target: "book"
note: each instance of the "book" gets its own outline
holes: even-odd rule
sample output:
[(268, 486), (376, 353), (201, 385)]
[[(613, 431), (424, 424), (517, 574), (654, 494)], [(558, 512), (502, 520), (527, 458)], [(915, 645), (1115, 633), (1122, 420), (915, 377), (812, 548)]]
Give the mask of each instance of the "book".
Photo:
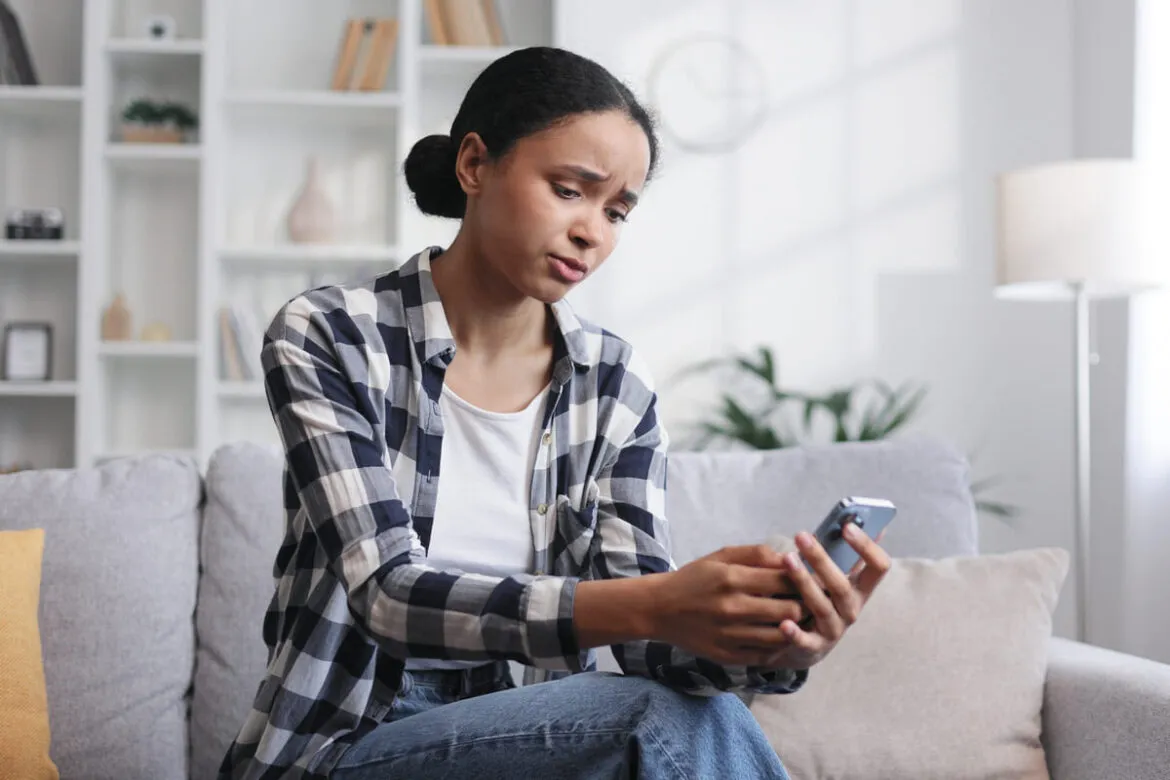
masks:
[(501, 25), (499, 15), (494, 0), (481, 0), (481, 4), (489, 32), (489, 37), (491, 45), (496, 46), (504, 46), (506, 38)]
[(338, 57), (332, 81), (332, 90), (346, 90), (352, 78), (357, 60), (357, 56), (363, 35), (363, 19), (348, 19), (344, 27), (342, 39)]
[(483, 4), (477, 0), (441, 0), (444, 22), (452, 45), (491, 47), (491, 33)]
[(451, 41), (447, 28), (441, 0), (425, 0), (425, 8), (428, 28), (431, 42), (438, 45), (450, 45)]
[(377, 91), (383, 88), (395, 51), (398, 27), (398, 20), (390, 18), (376, 19), (372, 43), (362, 68), (362, 73), (356, 89), (364, 91)]
[(18, 19), (7, 3), (0, 0), (0, 45), (2, 45), (3, 54), (0, 59), (4, 73), (5, 83), (33, 86), (40, 84)]
[(357, 89), (362, 79), (366, 62), (374, 45), (374, 31), (378, 20), (371, 18), (361, 19), (362, 32), (357, 52), (355, 56), (355, 64), (351, 76), (346, 89), (353, 90)]

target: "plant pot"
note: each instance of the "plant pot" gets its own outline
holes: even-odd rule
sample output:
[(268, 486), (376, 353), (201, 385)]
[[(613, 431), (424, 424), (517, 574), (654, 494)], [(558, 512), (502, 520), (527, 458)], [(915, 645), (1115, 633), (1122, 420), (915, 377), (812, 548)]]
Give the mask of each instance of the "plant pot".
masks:
[(167, 125), (147, 125), (136, 123), (123, 123), (121, 130), (121, 137), (124, 142), (133, 143), (179, 144), (184, 142), (184, 133), (177, 128)]

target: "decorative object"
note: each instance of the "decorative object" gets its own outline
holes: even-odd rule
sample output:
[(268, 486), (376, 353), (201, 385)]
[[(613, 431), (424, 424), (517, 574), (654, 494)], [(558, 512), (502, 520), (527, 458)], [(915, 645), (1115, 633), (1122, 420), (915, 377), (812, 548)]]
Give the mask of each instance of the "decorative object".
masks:
[(306, 177), (301, 189), (288, 214), (287, 227), (289, 238), (296, 243), (328, 243), (334, 240), (336, 228), (335, 208), (324, 187), (319, 160), (315, 157), (310, 157), (307, 164)]
[(154, 14), (145, 18), (143, 24), (144, 35), (151, 40), (174, 40), (177, 33), (177, 25), (174, 17), (164, 14)]
[(39, 82), (19, 20), (6, 2), (0, 1), (0, 84), (28, 86), (38, 86)]
[(191, 135), (198, 126), (198, 116), (181, 103), (164, 101), (158, 102), (142, 97), (129, 103), (122, 112), (121, 136), (123, 141), (129, 143), (182, 143), (191, 140)]
[(62, 210), (58, 207), (46, 207), (44, 208), (18, 208), (10, 209), (6, 218), (5, 237), (11, 240), (61, 240), (64, 234), (64, 220)]
[(132, 338), (132, 315), (127, 305), (123, 293), (118, 293), (103, 313), (101, 327), (101, 338), (105, 341), (117, 341), (128, 340)]
[(172, 336), (170, 327), (164, 323), (160, 322), (152, 322), (143, 327), (141, 335), (141, 340), (151, 342), (166, 342), (171, 340)]
[(28, 462), (14, 462), (16, 463), (0, 464), (0, 475), (13, 474), (33, 469), (34, 468), (32, 464)]
[(383, 87), (395, 53), (399, 22), (393, 18), (354, 18), (348, 20), (345, 27), (331, 85), (334, 91), (356, 90), (365, 91), (379, 91)]
[[(999, 554), (954, 556), (941, 559), (897, 558), (855, 623), (833, 651), (812, 672), (797, 696), (754, 695), (749, 707), (769, 741), (777, 748), (792, 778), (897, 778), (903, 780), (998, 778), (1049, 780), (1041, 734), (1052, 711), (1045, 697), (1054, 610), (1068, 573), (1069, 553), (1059, 548), (1038, 548)], [(796, 549), (787, 536), (768, 541), (779, 549)], [(874, 759), (880, 754), (880, 769), (875, 772)]]
[(1069, 161), (1020, 169), (998, 177), (998, 252), (996, 296), (1002, 299), (1071, 301), (1074, 343), (1075, 463), (1075, 574), (1079, 640), (1092, 642), (1089, 610), (1091, 471), (1090, 428), (1090, 366), (1097, 361), (1089, 346), (1090, 298), (1127, 296), (1164, 285), (1170, 274), (1164, 205), (1155, 195), (1155, 178), (1130, 159)]
[(426, 31), (430, 43), (438, 45), (497, 47), (505, 45), (506, 38), (494, 0), (425, 0)]
[(657, 111), (664, 133), (685, 150), (705, 154), (725, 153), (736, 149), (762, 124), (768, 112), (768, 91), (764, 66), (737, 38), (728, 35), (702, 33), (676, 41), (659, 54), (651, 64), (647, 78), (647, 100)]
[(0, 374), (0, 378), (9, 381), (48, 381), (51, 376), (52, 354), (52, 324), (40, 322), (14, 322), (6, 325), (4, 332), (3, 357), (3, 370)]
[[(778, 384), (773, 351), (762, 345), (755, 356), (744, 354), (702, 362), (687, 368), (676, 377), (676, 381), (688, 375), (729, 368), (734, 372), (731, 383), (738, 377), (746, 378), (752, 384), (746, 395), (755, 397), (749, 401), (725, 390), (721, 396), (721, 406), (712, 418), (698, 423), (693, 439), (684, 443), (686, 448), (702, 450), (717, 442), (764, 450), (821, 444), (815, 430), (817, 423), (829, 423), (832, 442), (869, 441), (888, 438), (912, 420), (925, 398), (927, 388), (907, 383), (896, 389), (880, 379), (862, 380), (850, 386), (833, 389), (821, 396), (783, 389)], [(1007, 520), (1018, 516), (1018, 508), (1001, 502), (979, 498), (980, 493), (994, 485), (996, 478), (987, 478), (970, 483), (979, 511)]]
[(0, 633), (0, 667), (5, 679), (0, 688), (0, 756), (3, 762), (3, 777), (34, 780), (46, 780), (59, 777), (59, 770), (50, 756), (51, 733), (39, 614), (41, 598), (45, 537), (44, 528), (0, 531)]

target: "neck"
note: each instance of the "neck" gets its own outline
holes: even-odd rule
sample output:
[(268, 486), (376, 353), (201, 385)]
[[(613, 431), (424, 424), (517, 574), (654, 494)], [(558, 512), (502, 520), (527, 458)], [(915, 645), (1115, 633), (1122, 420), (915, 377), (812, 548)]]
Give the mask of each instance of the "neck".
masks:
[(460, 354), (485, 360), (527, 353), (546, 348), (551, 344), (550, 323), (551, 315), (544, 304), (517, 291), (508, 280), (497, 273), (461, 230), (450, 246), (432, 265), (432, 278), (441, 299), (448, 323)]

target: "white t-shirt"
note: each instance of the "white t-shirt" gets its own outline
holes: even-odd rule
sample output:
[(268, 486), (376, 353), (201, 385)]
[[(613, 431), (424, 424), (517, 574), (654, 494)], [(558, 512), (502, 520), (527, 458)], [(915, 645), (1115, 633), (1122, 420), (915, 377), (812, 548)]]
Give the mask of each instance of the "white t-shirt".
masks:
[[(440, 468), (441, 473), (427, 561), (431, 567), (500, 577), (533, 571), (534, 546), (529, 509), (532, 469), (540, 442), (542, 417), (548, 388), (543, 389), (524, 410), (510, 413), (491, 412), (472, 405), (444, 386), (439, 404), (444, 423)], [(406, 660), (406, 669), (471, 668), (484, 662), (414, 658)]]

